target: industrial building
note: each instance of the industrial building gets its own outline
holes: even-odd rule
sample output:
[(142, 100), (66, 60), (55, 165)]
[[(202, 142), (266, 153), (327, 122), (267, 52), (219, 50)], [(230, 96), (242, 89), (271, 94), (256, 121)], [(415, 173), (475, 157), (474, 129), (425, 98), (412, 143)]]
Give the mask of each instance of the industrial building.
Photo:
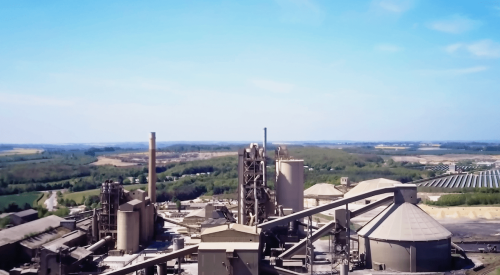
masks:
[[(0, 260), (0, 269), (8, 270), (19, 263), (31, 258), (33, 251), (29, 248), (22, 248), (24, 247), (20, 244), (31, 236), (35, 236), (51, 230), (60, 227), (60, 222), (65, 219), (55, 216), (50, 216), (22, 224), (11, 228), (5, 229), (0, 231)], [(50, 239), (41, 239), (48, 243)], [(51, 235), (54, 237), (58, 235)], [(39, 241), (38, 246), (41, 245)]]
[[(153, 199), (156, 181), (154, 156), (156, 152), (154, 132), (150, 137), (149, 189), (147, 193), (141, 190), (127, 191), (118, 183), (106, 180), (101, 187), (101, 208), (76, 219), (58, 219), (59, 227), (67, 228), (51, 240), (37, 245), (38, 251), (28, 251), (40, 262), (25, 270), (36, 270), (40, 275), (87, 274), (124, 275), (136, 272), (147, 275), (181, 272), (185, 258), (195, 261), (198, 274), (291, 274), (312, 273), (318, 265), (324, 265), (343, 275), (354, 269), (388, 270), (402, 272), (439, 272), (451, 270), (452, 264), (451, 252), (458, 247), (451, 242), (451, 233), (417, 206), (417, 187), (413, 184), (406, 184), (386, 179), (377, 179), (360, 182), (344, 195), (342, 191), (327, 183), (319, 183), (304, 191), (304, 160), (292, 157), (285, 146), (277, 146), (275, 150), (276, 183), (274, 193), (267, 186), (266, 128), (262, 146), (254, 143), (238, 152), (238, 205), (218, 203), (191, 203), (181, 212), (166, 205), (162, 208)], [(351, 232), (351, 219), (375, 210), (380, 211), (376, 216), (355, 232)], [(326, 254), (317, 252), (313, 243), (326, 235), (329, 239), (328, 244), (331, 248)], [(331, 219), (323, 223), (313, 222), (317, 215), (332, 210)], [(342, 178), (340, 188), (348, 189), (352, 187), (348, 178)], [(351, 209), (349, 204), (361, 204)], [(166, 228), (165, 223), (178, 229)]]
[(10, 220), (13, 225), (18, 225), (32, 221), (38, 219), (38, 211), (37, 211), (33, 209), (29, 209), (27, 210), (21, 211), (10, 215)]

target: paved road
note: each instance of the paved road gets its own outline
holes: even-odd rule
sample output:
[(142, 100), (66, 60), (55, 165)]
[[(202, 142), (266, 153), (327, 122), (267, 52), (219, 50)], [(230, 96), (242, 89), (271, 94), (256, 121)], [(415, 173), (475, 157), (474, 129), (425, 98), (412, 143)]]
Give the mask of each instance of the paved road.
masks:
[(56, 192), (58, 191), (53, 191), (51, 197), (48, 198), (45, 202), (46, 207), (49, 211), (53, 211), (54, 207), (57, 206), (57, 196)]

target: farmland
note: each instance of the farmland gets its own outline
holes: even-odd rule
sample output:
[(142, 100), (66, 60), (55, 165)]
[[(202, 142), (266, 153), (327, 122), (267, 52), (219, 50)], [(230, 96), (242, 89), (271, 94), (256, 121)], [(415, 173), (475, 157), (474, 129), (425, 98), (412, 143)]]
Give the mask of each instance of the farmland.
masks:
[(6, 156), (21, 155), (38, 154), (43, 152), (43, 150), (39, 149), (32, 149), (18, 148), (14, 148), (14, 149), (2, 151), (0, 151), (0, 156)]
[(31, 192), (29, 193), (25, 193), (17, 194), (13, 195), (1, 196), (0, 203), (0, 210), (4, 209), (5, 208), (11, 203), (15, 203), (20, 207), (22, 208), (26, 203), (30, 205), (34, 205), (34, 202), (41, 196), (41, 192)]

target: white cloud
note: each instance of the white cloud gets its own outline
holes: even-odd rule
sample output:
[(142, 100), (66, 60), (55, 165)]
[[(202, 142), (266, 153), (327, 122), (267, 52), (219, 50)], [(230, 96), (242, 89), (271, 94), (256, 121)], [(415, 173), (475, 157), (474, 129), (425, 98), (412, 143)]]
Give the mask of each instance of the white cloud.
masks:
[(417, 71), (420, 73), (424, 75), (437, 76), (458, 76), (477, 73), (482, 72), (488, 70), (488, 67), (482, 66), (474, 66), (476, 67), (462, 68), (451, 69), (437, 70), (423, 70)]
[(478, 20), (473, 20), (465, 16), (460, 15), (456, 14), (445, 19), (432, 22), (427, 26), (430, 28), (438, 31), (455, 34), (458, 34), (472, 30), (482, 25), (482, 22)]
[(288, 23), (301, 23), (313, 25), (319, 25), (323, 22), (325, 15), (322, 9), (318, 6), (316, 2), (312, 0), (274, 0), (280, 6), (281, 10), (281, 20)]
[(452, 44), (445, 47), (445, 51), (451, 54), (452, 53), (456, 52), (459, 49), (464, 45), (461, 43), (454, 43), (456, 44)]
[(75, 105), (75, 101), (69, 100), (60, 99), (52, 97), (45, 97), (33, 95), (25, 94), (0, 93), (0, 103), (5, 104), (13, 105), (30, 106), (54, 106), (59, 107), (70, 106)]
[(404, 12), (410, 9), (413, 5), (413, 1), (407, 0), (376, 0), (371, 3), (376, 6), (377, 6), (386, 11), (399, 14)]
[(449, 45), (445, 47), (445, 51), (451, 54), (456, 52), (460, 50), (464, 50), (470, 53), (471, 55), (482, 58), (500, 58), (500, 43), (498, 43), (488, 39), (466, 44), (467, 43), (458, 43)]
[(375, 46), (375, 49), (379, 51), (386, 52), (398, 52), (403, 50), (404, 49), (400, 47), (392, 44), (379, 44)]
[(253, 80), (252, 83), (258, 88), (268, 91), (278, 93), (289, 93), (294, 87), (294, 85), (292, 84), (267, 80)]
[(500, 44), (488, 39), (484, 40), (483, 40), (467, 45), (466, 48), (470, 53), (478, 57), (491, 58), (500, 58)]

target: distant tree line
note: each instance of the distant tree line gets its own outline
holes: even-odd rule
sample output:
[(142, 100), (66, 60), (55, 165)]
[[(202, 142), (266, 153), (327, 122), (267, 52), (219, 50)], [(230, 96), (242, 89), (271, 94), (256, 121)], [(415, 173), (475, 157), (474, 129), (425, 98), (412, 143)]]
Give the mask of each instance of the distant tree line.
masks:
[(85, 155), (94, 156), (97, 154), (95, 153), (104, 152), (114, 152), (115, 150), (119, 150), (122, 148), (118, 147), (110, 147), (98, 148), (92, 147), (90, 148), (84, 152)]
[(495, 188), (478, 188), (469, 193), (453, 194), (447, 194), (442, 196), (436, 201), (425, 201), (425, 203), (429, 205), (442, 206), (447, 206), (470, 205), (483, 205), (500, 204), (500, 190)]

